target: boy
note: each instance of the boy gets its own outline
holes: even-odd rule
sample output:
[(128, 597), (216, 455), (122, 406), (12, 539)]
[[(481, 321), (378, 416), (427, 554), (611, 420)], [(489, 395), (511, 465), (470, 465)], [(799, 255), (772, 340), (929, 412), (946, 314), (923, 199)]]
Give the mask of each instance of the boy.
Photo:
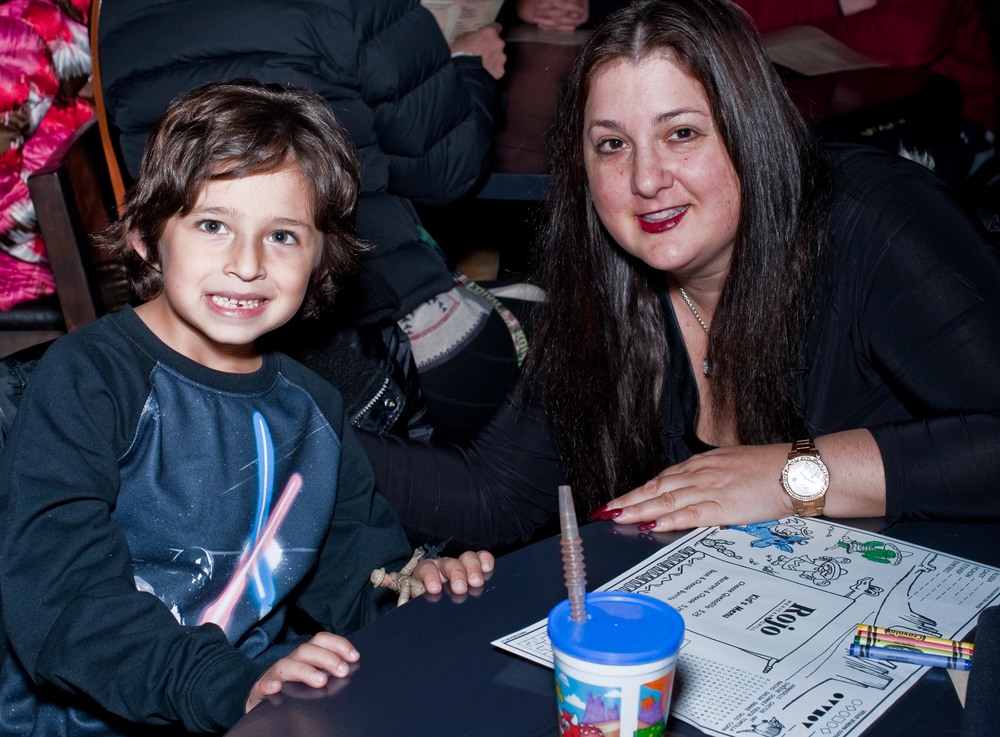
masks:
[[(349, 232), (358, 186), (358, 166), (348, 139), (320, 97), (245, 81), (199, 88), (174, 102), (150, 139), (137, 181), (107, 242), (126, 263), (142, 303), (55, 342), (33, 374), (0, 461), (0, 488), (4, 489), (0, 582), (6, 643), (0, 681), (0, 734), (148, 734), (153, 723), (193, 732), (219, 731), (290, 680), (320, 687), (360, 657), (344, 637), (393, 601), (367, 584), (374, 568), (399, 569), (411, 555), (398, 521), (384, 500), (372, 494), (372, 473), (331, 386), (293, 360), (260, 349), (258, 340), (302, 311), (312, 313), (334, 296), (337, 278), (350, 270), (362, 246)], [(422, 562), (414, 573), (433, 594), (446, 579), (457, 593), (481, 584), (494, 563), (489, 553), (465, 553), (461, 558)]]

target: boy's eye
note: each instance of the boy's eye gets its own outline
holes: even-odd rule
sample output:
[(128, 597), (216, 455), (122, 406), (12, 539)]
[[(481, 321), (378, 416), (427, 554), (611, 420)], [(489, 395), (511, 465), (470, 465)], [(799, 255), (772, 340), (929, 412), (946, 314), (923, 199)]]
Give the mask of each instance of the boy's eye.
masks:
[(293, 232), (282, 230), (273, 232), (270, 237), (273, 242), (282, 245), (293, 245), (298, 242)]
[(227, 232), (226, 226), (220, 222), (215, 220), (205, 220), (198, 223), (197, 227), (201, 230), (209, 234), (222, 234)]

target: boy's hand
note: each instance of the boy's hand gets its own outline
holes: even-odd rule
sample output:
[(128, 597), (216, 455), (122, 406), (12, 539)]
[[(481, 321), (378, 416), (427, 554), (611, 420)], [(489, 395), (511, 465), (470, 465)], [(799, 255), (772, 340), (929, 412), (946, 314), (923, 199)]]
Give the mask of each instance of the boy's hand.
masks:
[(327, 632), (321, 632), (314, 636), (311, 640), (295, 649), (290, 655), (275, 662), (260, 678), (253, 686), (246, 703), (245, 711), (248, 712), (266, 697), (280, 692), (285, 682), (299, 682), (315, 688), (320, 688), (326, 685), (330, 676), (343, 677), (349, 673), (349, 664), (359, 661), (359, 653), (347, 639)]
[(466, 594), (469, 588), (478, 588), (484, 585), (484, 574), (493, 571), (495, 559), (489, 552), (483, 551), (473, 552), (468, 550), (457, 559), (447, 557), (420, 561), (413, 575), (421, 581), (429, 594), (439, 594), (442, 590), (442, 583), (449, 583), (453, 592), (457, 594)]

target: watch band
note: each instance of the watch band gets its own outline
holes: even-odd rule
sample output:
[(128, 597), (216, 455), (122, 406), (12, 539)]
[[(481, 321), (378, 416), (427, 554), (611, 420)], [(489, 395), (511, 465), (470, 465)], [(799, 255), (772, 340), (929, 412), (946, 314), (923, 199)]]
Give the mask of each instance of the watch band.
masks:
[[(822, 515), (825, 502), (826, 492), (814, 500), (801, 500), (789, 494), (797, 515), (804, 517), (817, 517)], [(792, 447), (788, 455), (788, 460), (803, 456), (814, 456), (822, 463), (818, 450), (813, 440), (809, 438), (793, 442)]]
[(817, 449), (813, 440), (806, 438), (808, 439), (799, 440), (792, 443), (792, 448), (788, 455), (789, 460), (799, 456), (806, 455), (819, 456), (818, 449)]
[(825, 493), (824, 496), (812, 501), (802, 501), (793, 497), (792, 502), (796, 510), (796, 514), (801, 517), (822, 517), (825, 499)]

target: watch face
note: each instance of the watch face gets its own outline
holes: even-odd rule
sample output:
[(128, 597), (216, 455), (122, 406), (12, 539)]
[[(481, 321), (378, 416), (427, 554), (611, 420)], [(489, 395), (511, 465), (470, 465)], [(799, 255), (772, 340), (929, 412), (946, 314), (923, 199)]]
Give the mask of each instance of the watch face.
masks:
[(827, 490), (829, 483), (829, 476), (824, 464), (816, 458), (808, 456), (792, 458), (786, 465), (782, 473), (783, 480), (785, 487), (791, 495), (803, 501), (812, 501), (822, 496)]

